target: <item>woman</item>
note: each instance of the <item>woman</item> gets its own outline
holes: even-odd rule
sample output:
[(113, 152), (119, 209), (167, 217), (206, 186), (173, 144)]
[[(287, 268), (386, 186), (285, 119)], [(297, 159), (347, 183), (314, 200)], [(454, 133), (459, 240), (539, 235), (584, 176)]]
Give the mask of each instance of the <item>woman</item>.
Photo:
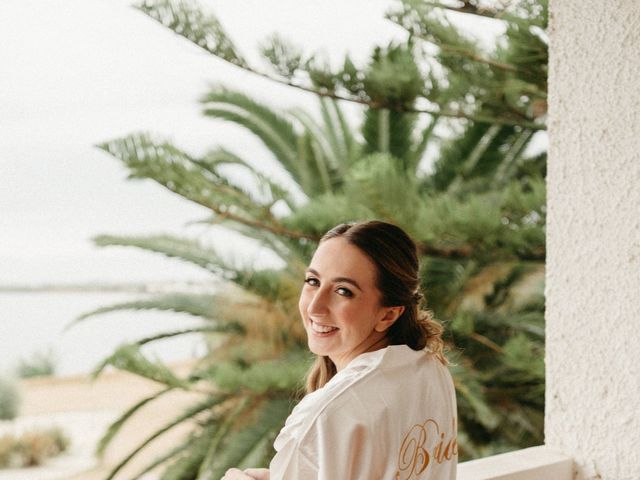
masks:
[(274, 444), (277, 453), (267, 469), (230, 469), (222, 480), (407, 480), (420, 479), (454, 480), (456, 475), (457, 455), (456, 431), (457, 423), (455, 392), (443, 352), (442, 327), (420, 308), (419, 265), (415, 244), (401, 228), (385, 222), (371, 221), (336, 226), (323, 236), (307, 270), (298, 307), (307, 333), (309, 349), (318, 356), (307, 378), (307, 394), (291, 413)]

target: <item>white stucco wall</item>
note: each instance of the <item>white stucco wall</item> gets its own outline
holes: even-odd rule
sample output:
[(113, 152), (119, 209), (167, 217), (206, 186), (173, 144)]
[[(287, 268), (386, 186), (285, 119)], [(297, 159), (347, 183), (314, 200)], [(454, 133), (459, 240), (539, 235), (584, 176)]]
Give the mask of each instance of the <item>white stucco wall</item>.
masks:
[(545, 433), (547, 446), (572, 456), (576, 463), (576, 479), (640, 480), (640, 2), (635, 0), (552, 0), (550, 24), (550, 153), (548, 165), (547, 302), (547, 383)]

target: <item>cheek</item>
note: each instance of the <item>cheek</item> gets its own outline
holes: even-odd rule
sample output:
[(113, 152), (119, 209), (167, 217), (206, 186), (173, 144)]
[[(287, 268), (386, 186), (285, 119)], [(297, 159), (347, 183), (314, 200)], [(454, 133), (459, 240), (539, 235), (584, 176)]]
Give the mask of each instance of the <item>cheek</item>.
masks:
[(303, 290), (300, 295), (298, 303), (299, 312), (304, 319), (309, 302), (309, 299), (307, 294)]
[(346, 307), (342, 315), (345, 320), (346, 325), (350, 328), (356, 330), (369, 330), (375, 322), (376, 315), (378, 313), (376, 309), (372, 308), (369, 302), (350, 302)]
[(348, 302), (344, 302), (340, 307), (335, 309), (337, 314), (341, 318), (343, 323), (346, 328), (358, 329), (369, 316), (366, 307), (367, 306), (353, 300)]

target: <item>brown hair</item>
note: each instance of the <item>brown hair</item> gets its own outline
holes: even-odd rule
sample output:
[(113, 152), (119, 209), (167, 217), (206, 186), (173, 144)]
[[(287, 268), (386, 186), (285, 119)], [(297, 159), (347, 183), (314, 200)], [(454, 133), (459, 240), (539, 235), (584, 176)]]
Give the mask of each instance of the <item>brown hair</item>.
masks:
[[(430, 311), (421, 309), (421, 302), (424, 297), (420, 291), (419, 264), (416, 245), (410, 237), (399, 227), (389, 223), (374, 220), (364, 222), (339, 224), (325, 233), (320, 242), (333, 238), (342, 237), (358, 248), (372, 260), (376, 267), (377, 274), (376, 285), (381, 293), (381, 306), (404, 306), (405, 310), (387, 331), (387, 338), (389, 345), (406, 345), (416, 351), (428, 347), (445, 366), (448, 362), (444, 355), (444, 345), (441, 337), (443, 329), (440, 323), (433, 319)], [(317, 356), (316, 360), (307, 375), (306, 387), (307, 393), (317, 390), (326, 384), (337, 372), (335, 365), (328, 356)]]

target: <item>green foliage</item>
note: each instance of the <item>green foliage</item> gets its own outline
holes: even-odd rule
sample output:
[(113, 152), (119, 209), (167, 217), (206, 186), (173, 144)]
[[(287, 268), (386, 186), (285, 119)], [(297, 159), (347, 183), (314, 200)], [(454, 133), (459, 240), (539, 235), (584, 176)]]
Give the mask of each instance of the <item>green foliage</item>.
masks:
[[(111, 480), (125, 465), (151, 442), (163, 434), (177, 426), (214, 407), (227, 399), (225, 396), (215, 395), (210, 395), (202, 401), (198, 402), (191, 406), (184, 412), (174, 419), (169, 422), (149, 436), (123, 459), (109, 474), (106, 480)], [(105, 435), (99, 444), (102, 452), (110, 440), (126, 420), (123, 415), (107, 432), (110, 437), (109, 439)], [(159, 397), (154, 395), (149, 401)]]
[[(415, 114), (391, 111), (386, 109), (377, 110), (371, 109), (366, 111), (365, 116), (365, 120), (362, 130), (365, 141), (365, 153), (380, 152), (388, 153), (393, 156), (396, 162), (403, 161), (411, 161), (410, 150), (412, 146), (412, 135), (416, 125), (417, 115)], [(406, 171), (411, 171), (415, 170), (415, 161), (410, 164), (402, 165), (402, 169)]]
[[(216, 431), (216, 426), (209, 425), (199, 429), (191, 435), (180, 445), (161, 458), (165, 461), (173, 459), (166, 470), (162, 473), (161, 480), (197, 479), (199, 472)], [(150, 467), (156, 466), (157, 462), (153, 462), (150, 466), (144, 469), (143, 472), (149, 471)]]
[(241, 423), (222, 438), (220, 444), (210, 449), (200, 467), (198, 478), (215, 480), (222, 477), (230, 467), (247, 468), (256, 465), (266, 465), (273, 455), (272, 443), (291, 410), (291, 402), (285, 398), (266, 399), (261, 406), (253, 415), (248, 425)]
[(195, 158), (165, 141), (155, 139), (146, 134), (137, 134), (103, 143), (98, 147), (119, 159), (131, 170), (130, 178), (152, 178), (171, 191), (212, 210), (220, 213), (225, 212), (247, 219), (264, 216), (268, 211), (268, 205), (280, 198), (268, 198), (259, 203), (240, 186), (233, 184), (218, 168), (222, 163), (218, 157), (213, 164), (210, 155), (202, 159)]
[(302, 51), (275, 33), (261, 46), (261, 54), (269, 61), (276, 73), (286, 78), (291, 79), (302, 66)]
[(304, 183), (302, 180), (308, 171), (298, 163), (296, 158), (298, 137), (290, 120), (283, 116), (277, 114), (266, 106), (239, 92), (217, 87), (210, 90), (201, 100), (204, 106), (204, 115), (228, 121), (242, 126), (251, 132), (264, 143), (267, 148), (274, 154), (281, 165), (287, 169), (294, 179), (300, 183)]
[(259, 394), (282, 392), (286, 393), (302, 387), (301, 380), (311, 364), (309, 358), (297, 352), (280, 359), (268, 360), (253, 364), (246, 365), (233, 361), (216, 364), (205, 372), (199, 372), (195, 374), (213, 381), (217, 387), (223, 391), (232, 392), (240, 390), (247, 390)]
[[(106, 307), (102, 307), (79, 316), (68, 328), (75, 323), (97, 315), (104, 314), (116, 311), (129, 310), (150, 310), (169, 311), (188, 314), (197, 317), (202, 317), (207, 319), (211, 319), (215, 318), (215, 304), (213, 295), (176, 293), (159, 296), (145, 300), (140, 300), (111, 305)], [(101, 237), (95, 242), (106, 242), (106, 237)]]
[[(425, 94), (426, 98), (446, 108), (501, 120), (487, 123), (514, 125), (533, 127), (546, 113), (546, 79), (548, 55), (543, 31), (547, 23), (546, 1), (529, 0), (482, 6), (474, 2), (465, 2), (460, 6), (437, 2), (422, 2), (418, 0), (401, 0), (400, 5), (388, 12), (388, 18), (406, 30), (413, 38), (421, 40), (437, 50), (435, 57), (427, 56), (427, 63), (437, 71), (429, 76), (431, 83)], [(456, 27), (446, 14), (453, 11), (498, 19), (505, 30), (504, 37), (506, 41), (498, 42), (494, 51), (484, 51), (476, 39)]]
[(151, 361), (144, 356), (140, 350), (139, 346), (134, 344), (119, 346), (116, 351), (99, 365), (93, 372), (93, 376), (96, 377), (109, 365), (124, 371), (128, 371), (174, 388), (189, 388), (189, 383), (185, 380), (176, 377), (169, 368), (162, 364), (159, 360)]
[(70, 443), (69, 439), (59, 427), (53, 427), (45, 430), (33, 430), (24, 432), (19, 435), (6, 434), (0, 437), (0, 469), (5, 468), (21, 468), (39, 466), (45, 463), (47, 459), (58, 455), (67, 450)]
[[(407, 30), (409, 37), (408, 43), (376, 48), (369, 66), (356, 66), (347, 54), (343, 66), (335, 71), (312, 56), (306, 56), (301, 49), (277, 36), (269, 38), (260, 49), (275, 74), (250, 64), (240, 53), (212, 13), (205, 13), (193, 3), (164, 0), (147, 0), (137, 7), (163, 25), (211, 54), (238, 67), (274, 81), (323, 96), (361, 103), (373, 108), (387, 108), (397, 111), (417, 111), (455, 118), (465, 118), (486, 124), (518, 125), (536, 130), (546, 128), (540, 119), (546, 112), (546, 82), (546, 44), (540, 32), (546, 25), (546, 3), (522, 0), (494, 10), (469, 3), (457, 8), (446, 4), (405, 0), (387, 14), (388, 18)], [(507, 45), (492, 52), (481, 52), (475, 40), (462, 34), (443, 13), (446, 9), (494, 18), (506, 24)], [(417, 40), (438, 46), (438, 54), (422, 59), (427, 71), (418, 68), (413, 47)], [(433, 106), (416, 108), (412, 100), (426, 100)]]
[(160, 397), (173, 390), (173, 387), (168, 387), (148, 397), (144, 398), (132, 406), (121, 415), (114, 423), (109, 426), (108, 430), (104, 433), (96, 447), (96, 452), (99, 456), (103, 456), (108, 445), (114, 437), (120, 430), (127, 420), (148, 403)]
[(203, 49), (236, 65), (246, 65), (246, 61), (241, 57), (220, 23), (214, 15), (205, 13), (194, 4), (186, 1), (174, 2), (166, 0), (146, 1), (138, 5), (137, 8), (158, 22), (169, 28), (178, 30), (179, 33)]
[(55, 374), (56, 367), (54, 353), (50, 350), (46, 351), (36, 352), (30, 358), (19, 360), (16, 370), (18, 377), (23, 378), (29, 378), (43, 376), (50, 376)]
[(386, 48), (375, 47), (369, 66), (365, 70), (363, 85), (368, 97), (374, 102), (384, 105), (393, 110), (399, 108), (413, 106), (414, 101), (423, 90), (423, 80), (411, 50), (411, 45), (397, 45), (391, 44)]
[(372, 212), (365, 204), (352, 204), (347, 197), (328, 194), (317, 197), (311, 202), (299, 208), (282, 222), (291, 228), (296, 228), (318, 237), (325, 233), (328, 229), (344, 221), (353, 221), (364, 218), (371, 218)]
[[(102, 150), (124, 163), (133, 178), (147, 178), (207, 209), (210, 216), (201, 223), (222, 225), (263, 244), (283, 260), (283, 268), (257, 268), (222, 256), (212, 247), (190, 239), (162, 235), (147, 237), (97, 236), (96, 244), (139, 248), (199, 266), (231, 287), (211, 295), (175, 294), (104, 307), (84, 315), (76, 321), (117, 310), (157, 310), (190, 314), (203, 320), (202, 326), (171, 331), (122, 346), (97, 369), (112, 365), (164, 384), (165, 389), (133, 406), (105, 432), (100, 451), (116, 438), (123, 424), (157, 398), (176, 388), (202, 393), (204, 399), (146, 439), (114, 469), (110, 478), (153, 440), (183, 421), (192, 424), (191, 434), (140, 473), (165, 465), (162, 478), (183, 480), (219, 478), (228, 467), (266, 466), (273, 453), (270, 445), (300, 393), (300, 380), (309, 365), (305, 334), (298, 321), (297, 302), (303, 270), (323, 233), (340, 222), (378, 218), (402, 226), (418, 243), (421, 265), (420, 279), (431, 311), (444, 323), (458, 400), (460, 460), (464, 460), (543, 443), (544, 365), (545, 152), (530, 156), (527, 147), (545, 126), (547, 54), (545, 1), (528, 0), (485, 6), (472, 1), (458, 4), (401, 0), (387, 17), (409, 33), (408, 41), (375, 48), (366, 64), (356, 66), (349, 56), (334, 70), (280, 37), (270, 37), (260, 48), (270, 70), (262, 72), (242, 57), (214, 16), (189, 3), (147, 0), (140, 9), (165, 26), (215, 56), (260, 76), (319, 95), (318, 116), (298, 109), (277, 111), (247, 94), (219, 86), (212, 87), (201, 99), (205, 115), (237, 125), (258, 138), (295, 185), (276, 182), (263, 168), (220, 146), (198, 157), (158, 137), (139, 133), (98, 145)], [(141, 347), (148, 342), (198, 332), (203, 334), (211, 348), (186, 377), (180, 379), (161, 363), (144, 357)], [(481, 16), (503, 25), (504, 35), (488, 50), (449, 18), (461, 14)], [(362, 104), (361, 122), (348, 123), (336, 99)], [(230, 168), (243, 169), (252, 179), (250, 186), (237, 183), (229, 173)], [(428, 147), (433, 150), (431, 163), (422, 169)], [(296, 200), (295, 192), (303, 192), (304, 200)], [(274, 205), (286, 205), (285, 214)]]
[(16, 383), (8, 378), (0, 378), (0, 420), (13, 420), (18, 414), (20, 402), (20, 395)]

